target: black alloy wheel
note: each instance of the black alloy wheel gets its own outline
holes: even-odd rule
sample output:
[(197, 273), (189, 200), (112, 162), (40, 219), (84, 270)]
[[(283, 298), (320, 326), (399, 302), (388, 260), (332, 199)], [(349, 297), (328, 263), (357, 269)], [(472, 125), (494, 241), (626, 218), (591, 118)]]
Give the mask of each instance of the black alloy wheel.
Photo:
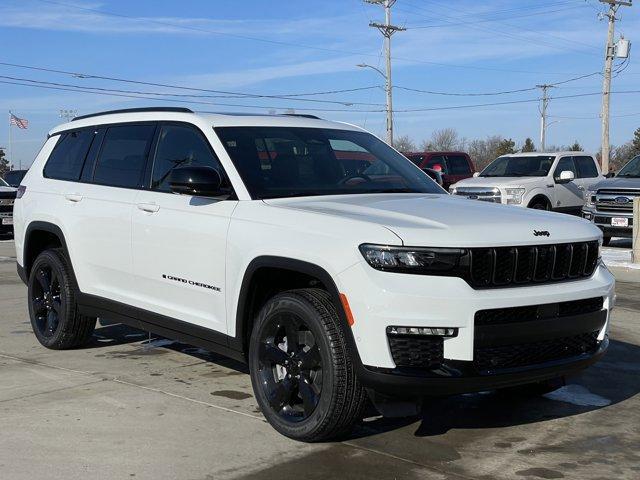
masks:
[(281, 313), (270, 318), (268, 326), (264, 329), (260, 340), (259, 359), (259, 377), (271, 406), (276, 413), (285, 420), (297, 422), (308, 418), (318, 405), (322, 389), (323, 368), (319, 349), (314, 336), (302, 318), (286, 313)]
[(40, 253), (33, 263), (29, 273), (28, 288), (29, 312), (32, 326), (35, 336), (42, 345), (51, 349), (67, 349), (82, 346), (89, 342), (95, 328), (96, 318), (83, 315), (78, 311), (76, 300), (78, 290), (70, 263), (61, 249), (49, 249)]
[(35, 273), (35, 281), (31, 290), (31, 300), (34, 318), (34, 325), (40, 335), (46, 338), (50, 338), (54, 336), (58, 329), (63, 308), (60, 281), (56, 272), (50, 265), (42, 264)]
[(267, 421), (280, 433), (294, 439), (307, 442), (315, 442), (329, 440), (347, 435), (361, 418), (366, 399), (366, 395), (358, 379), (347, 339), (348, 327), (339, 314), (333, 299), (327, 291), (316, 288), (302, 288), (278, 293), (268, 300), (261, 309), (252, 328), (248, 358), (252, 384), (256, 400)]

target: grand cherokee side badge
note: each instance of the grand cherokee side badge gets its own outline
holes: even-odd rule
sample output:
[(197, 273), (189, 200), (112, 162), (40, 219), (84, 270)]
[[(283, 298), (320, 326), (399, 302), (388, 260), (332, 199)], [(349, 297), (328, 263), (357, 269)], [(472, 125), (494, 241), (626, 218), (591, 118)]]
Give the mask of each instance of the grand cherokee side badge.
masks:
[(539, 230), (533, 230), (534, 236), (541, 236), (550, 237), (550, 232), (548, 231), (543, 230), (537, 231)]
[(162, 274), (162, 278), (168, 280), (179, 282), (190, 285), (208, 289), (218, 292), (222, 290), (218, 287), (191, 280), (185, 279), (178, 277), (166, 274)]

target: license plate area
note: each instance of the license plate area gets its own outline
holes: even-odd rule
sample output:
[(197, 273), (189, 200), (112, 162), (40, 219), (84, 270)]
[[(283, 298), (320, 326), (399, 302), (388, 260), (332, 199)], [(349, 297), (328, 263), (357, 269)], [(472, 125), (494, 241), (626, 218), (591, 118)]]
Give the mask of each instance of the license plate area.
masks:
[(629, 225), (629, 219), (625, 217), (612, 217), (611, 220), (611, 225), (614, 227), (628, 227)]

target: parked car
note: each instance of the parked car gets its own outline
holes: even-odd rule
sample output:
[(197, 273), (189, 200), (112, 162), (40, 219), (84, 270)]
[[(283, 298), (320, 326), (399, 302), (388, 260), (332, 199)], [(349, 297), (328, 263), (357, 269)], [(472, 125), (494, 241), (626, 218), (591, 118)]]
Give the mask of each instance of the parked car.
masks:
[(3, 178), (4, 178), (5, 182), (11, 186), (17, 188), (22, 180), (26, 174), (27, 170), (11, 170), (6, 172)]
[(593, 185), (588, 190), (586, 196), (586, 202), (582, 212), (583, 217), (593, 222), (604, 232), (603, 243), (608, 245), (612, 237), (631, 237), (633, 229), (633, 200), (640, 195), (640, 155), (635, 157), (622, 168), (614, 178), (609, 178)]
[(586, 199), (584, 194), (591, 186), (604, 179), (600, 172), (599, 166), (594, 157), (583, 152), (567, 152), (545, 153), (531, 152), (533, 153), (519, 153), (501, 156), (488, 165), (484, 170), (473, 178), (461, 181), (450, 187), (450, 193), (472, 199), (544, 210), (550, 210), (579, 215)]
[(463, 152), (416, 152), (412, 153), (405, 153), (403, 154), (422, 169), (427, 168), (442, 173), (442, 185), (446, 190), (451, 185), (464, 179), (472, 177), (475, 170), (474, 164), (468, 154)]
[[(543, 212), (514, 209), (452, 197), (400, 153), (357, 126), (306, 117), (278, 115), (195, 114), (187, 109), (149, 108), (83, 116), (53, 129), (22, 183), (15, 206), (15, 242), (18, 274), (28, 286), (27, 300), (32, 327), (38, 342), (50, 349), (78, 348), (90, 342), (97, 318), (103, 316), (247, 362), (257, 404), (274, 429), (296, 440), (320, 441), (345, 435), (361, 416), (367, 395), (383, 415), (416, 414), (422, 397), (510, 387), (541, 393), (560, 386), (564, 378), (596, 362), (607, 350), (610, 312), (614, 304), (614, 278), (599, 260), (600, 229), (586, 221)], [(365, 151), (372, 161), (362, 173), (349, 173), (333, 149)]]
[(0, 177), (0, 235), (10, 234), (13, 230), (13, 208), (16, 195), (16, 189), (12, 187)]

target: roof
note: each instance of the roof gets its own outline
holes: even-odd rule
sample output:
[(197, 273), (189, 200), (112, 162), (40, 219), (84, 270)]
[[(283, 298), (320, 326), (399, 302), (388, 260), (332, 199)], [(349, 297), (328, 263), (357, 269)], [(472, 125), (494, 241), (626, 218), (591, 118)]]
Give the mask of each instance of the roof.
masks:
[(516, 156), (520, 157), (525, 156), (582, 156), (587, 155), (592, 156), (592, 155), (583, 151), (559, 151), (557, 152), (522, 152), (511, 154), (506, 154), (501, 156), (506, 157), (511, 157)]
[(347, 123), (330, 121), (303, 115), (284, 114), (280, 115), (252, 114), (193, 112), (183, 109), (157, 109), (134, 109), (126, 111), (114, 111), (79, 117), (75, 120), (56, 126), (49, 132), (50, 136), (64, 131), (93, 126), (119, 123), (153, 121), (181, 121), (195, 124), (202, 127), (243, 126), (303, 127), (312, 128), (324, 128), (362, 131), (359, 127)]

